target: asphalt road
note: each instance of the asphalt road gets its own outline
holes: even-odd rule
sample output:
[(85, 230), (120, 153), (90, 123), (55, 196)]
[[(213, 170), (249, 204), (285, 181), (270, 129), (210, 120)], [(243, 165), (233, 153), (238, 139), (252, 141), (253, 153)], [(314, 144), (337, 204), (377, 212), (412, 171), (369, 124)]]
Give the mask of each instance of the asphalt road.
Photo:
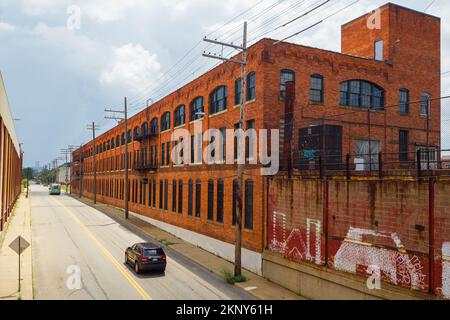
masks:
[(136, 275), (130, 267), (124, 264), (124, 255), (125, 249), (135, 243), (149, 241), (122, 226), (104, 214), (68, 196), (49, 196), (47, 187), (32, 185), (30, 196), (31, 201), (33, 266), (35, 299), (52, 300), (56, 299), (91, 300), (128, 300), (145, 299), (162, 300), (166, 299), (185, 300), (207, 300), (252, 299), (247, 292), (227, 284), (222, 279), (189, 260), (170, 251), (166, 251), (168, 262), (165, 275), (158, 274)]

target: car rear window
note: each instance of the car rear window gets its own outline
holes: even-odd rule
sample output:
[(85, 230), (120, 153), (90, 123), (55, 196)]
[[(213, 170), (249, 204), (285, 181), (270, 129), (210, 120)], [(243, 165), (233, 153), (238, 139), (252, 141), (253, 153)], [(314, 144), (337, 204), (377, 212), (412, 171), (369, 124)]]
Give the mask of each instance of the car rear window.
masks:
[(162, 249), (147, 249), (145, 250), (144, 251), (144, 256), (160, 256), (164, 255), (164, 253)]

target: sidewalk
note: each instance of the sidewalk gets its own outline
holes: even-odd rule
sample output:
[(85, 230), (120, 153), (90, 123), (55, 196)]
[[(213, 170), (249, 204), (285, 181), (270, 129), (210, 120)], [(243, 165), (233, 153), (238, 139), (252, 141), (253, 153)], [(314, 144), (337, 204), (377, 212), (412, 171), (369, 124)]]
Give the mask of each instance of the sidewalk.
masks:
[(0, 299), (13, 300), (21, 299), (24, 300), (33, 300), (32, 273), (32, 250), (30, 245), (21, 255), (21, 293), (18, 292), (18, 255), (9, 246), (20, 234), (27, 242), (31, 244), (31, 215), (29, 203), (29, 199), (26, 199), (24, 194), (21, 194), (12, 212), (12, 215), (9, 220), (7, 226), (2, 234), (0, 241)]
[[(74, 195), (73, 198), (106, 214), (123, 225), (136, 230), (160, 242), (180, 254), (197, 263), (203, 267), (223, 278), (221, 271), (226, 269), (231, 271), (235, 269), (233, 264), (219, 257), (193, 245), (166, 232), (140, 219), (130, 215), (129, 220), (124, 219), (123, 210), (118, 208), (103, 204), (94, 205), (92, 200), (86, 198), (80, 199)], [(296, 294), (253, 273), (243, 270), (243, 274), (248, 280), (243, 283), (237, 283), (236, 285), (249, 293), (258, 299), (265, 300), (304, 300), (304, 298)]]

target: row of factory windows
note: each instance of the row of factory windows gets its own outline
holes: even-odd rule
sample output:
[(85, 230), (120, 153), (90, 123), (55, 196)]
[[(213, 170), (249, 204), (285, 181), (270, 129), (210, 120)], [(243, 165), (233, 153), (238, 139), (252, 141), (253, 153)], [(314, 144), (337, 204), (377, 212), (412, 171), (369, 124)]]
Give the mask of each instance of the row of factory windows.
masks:
[[(156, 179), (150, 179), (146, 181), (135, 179), (131, 179), (129, 193), (129, 201), (133, 204), (145, 206), (150, 208), (159, 209), (165, 212), (169, 212), (169, 209), (174, 213), (181, 215), (184, 213), (191, 217), (200, 218), (202, 210), (202, 181), (198, 179), (194, 182), (191, 178), (187, 183), (187, 207), (185, 212), (183, 208), (184, 190), (185, 182), (181, 179), (178, 180), (174, 179), (171, 184), (171, 208), (169, 208), (169, 180), (167, 179), (157, 181)], [(251, 178), (245, 181), (244, 190), (244, 197), (238, 197), (239, 184), (237, 180), (234, 180), (232, 186), (232, 208), (225, 208), (225, 200), (226, 190), (223, 178), (215, 180), (209, 179), (207, 185), (207, 220), (216, 222), (220, 224), (224, 224), (224, 213), (226, 209), (231, 209), (232, 215), (232, 224), (236, 225), (236, 209), (238, 203), (243, 216), (243, 224), (246, 230), (253, 230), (254, 198), (254, 182)], [(98, 194), (102, 196), (118, 200), (125, 200), (125, 184), (123, 179), (99, 179), (98, 186)], [(87, 191), (93, 194), (94, 190), (93, 180), (89, 180), (87, 184)], [(238, 198), (242, 198), (240, 202)]]
[[(190, 143), (185, 147), (188, 152), (188, 157), (184, 160), (184, 150), (181, 146), (183, 142), (182, 138), (178, 141), (174, 141), (173, 144), (169, 141), (161, 144), (160, 148), (154, 144), (129, 153), (128, 161), (128, 168), (133, 169), (138, 169), (146, 167), (150, 169), (157, 169), (158, 163), (163, 167), (170, 166), (171, 162), (175, 164), (187, 163), (196, 164), (201, 162), (200, 158), (203, 154), (203, 136), (200, 134), (196, 136), (191, 134)], [(125, 169), (125, 154), (101, 158), (96, 160), (96, 171), (101, 172), (119, 170)], [(219, 129), (220, 134), (216, 137), (211, 137), (211, 143), (217, 143), (216, 148), (212, 148), (210, 156), (212, 160), (225, 161), (227, 144), (226, 140), (227, 136), (225, 127)], [(256, 144), (255, 137), (247, 135), (244, 142), (245, 159), (252, 159), (256, 150)], [(234, 159), (238, 159), (238, 139), (235, 134), (233, 143)], [(85, 162), (84, 168), (84, 172), (89, 173), (93, 172), (93, 162)], [(246, 130), (255, 129), (255, 120), (246, 120)], [(234, 129), (238, 130), (240, 124), (235, 124)], [(172, 155), (175, 155), (176, 159), (172, 159)], [(171, 147), (175, 149), (173, 153)], [(223, 147), (220, 150), (219, 146)]]
[[(368, 81), (362, 80), (349, 80), (341, 82), (340, 87), (340, 105), (354, 107), (377, 109), (385, 109), (385, 93), (384, 89)], [(129, 144), (133, 139), (135, 140), (144, 139), (148, 137), (159, 133), (159, 125), (162, 133), (171, 129), (172, 123), (171, 112), (166, 112), (162, 115), (160, 120), (155, 117), (150, 122), (150, 128), (148, 122), (144, 122), (141, 126), (137, 126), (133, 129), (128, 130), (126, 138), (124, 133), (101, 143), (96, 146), (96, 154), (101, 153), (124, 145), (127, 139)], [(213, 90), (209, 98), (209, 114), (212, 115), (225, 111), (228, 107), (228, 86), (219, 86)], [(324, 79), (322, 75), (318, 74), (314, 74), (310, 76), (310, 89), (309, 98), (312, 103), (324, 103)], [(190, 105), (189, 118), (191, 122), (205, 117), (204, 98), (202, 95), (193, 99)], [(286, 85), (289, 81), (295, 83), (296, 77), (295, 71), (284, 69), (280, 71), (280, 98), (286, 97)], [(410, 94), (408, 89), (403, 88), (399, 90), (399, 111), (402, 113), (409, 113), (410, 103)], [(246, 95), (247, 101), (254, 100), (256, 96), (256, 74), (252, 72), (247, 76)], [(182, 104), (175, 109), (174, 113), (173, 126), (178, 127), (186, 124), (186, 106)], [(421, 96), (421, 115), (428, 116), (430, 112), (429, 102), (431, 98), (429, 94), (423, 93)], [(234, 103), (237, 105), (241, 103), (242, 93), (242, 79), (240, 78), (235, 81)], [(91, 148), (85, 156), (93, 156), (93, 149)]]

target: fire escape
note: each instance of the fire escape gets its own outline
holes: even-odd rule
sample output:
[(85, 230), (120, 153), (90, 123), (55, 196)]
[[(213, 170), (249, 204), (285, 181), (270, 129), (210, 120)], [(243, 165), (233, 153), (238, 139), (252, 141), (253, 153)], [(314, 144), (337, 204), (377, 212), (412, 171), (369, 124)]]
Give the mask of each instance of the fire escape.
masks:
[(158, 137), (158, 123), (156, 120), (156, 126), (153, 120), (149, 131), (148, 122), (146, 122), (140, 127), (135, 127), (133, 134), (133, 139), (139, 143), (140, 143), (140, 150), (135, 151), (133, 165), (133, 171), (141, 174), (150, 173), (156, 173), (158, 165), (157, 159), (156, 144), (153, 151), (153, 146), (151, 146), (152, 141)]

